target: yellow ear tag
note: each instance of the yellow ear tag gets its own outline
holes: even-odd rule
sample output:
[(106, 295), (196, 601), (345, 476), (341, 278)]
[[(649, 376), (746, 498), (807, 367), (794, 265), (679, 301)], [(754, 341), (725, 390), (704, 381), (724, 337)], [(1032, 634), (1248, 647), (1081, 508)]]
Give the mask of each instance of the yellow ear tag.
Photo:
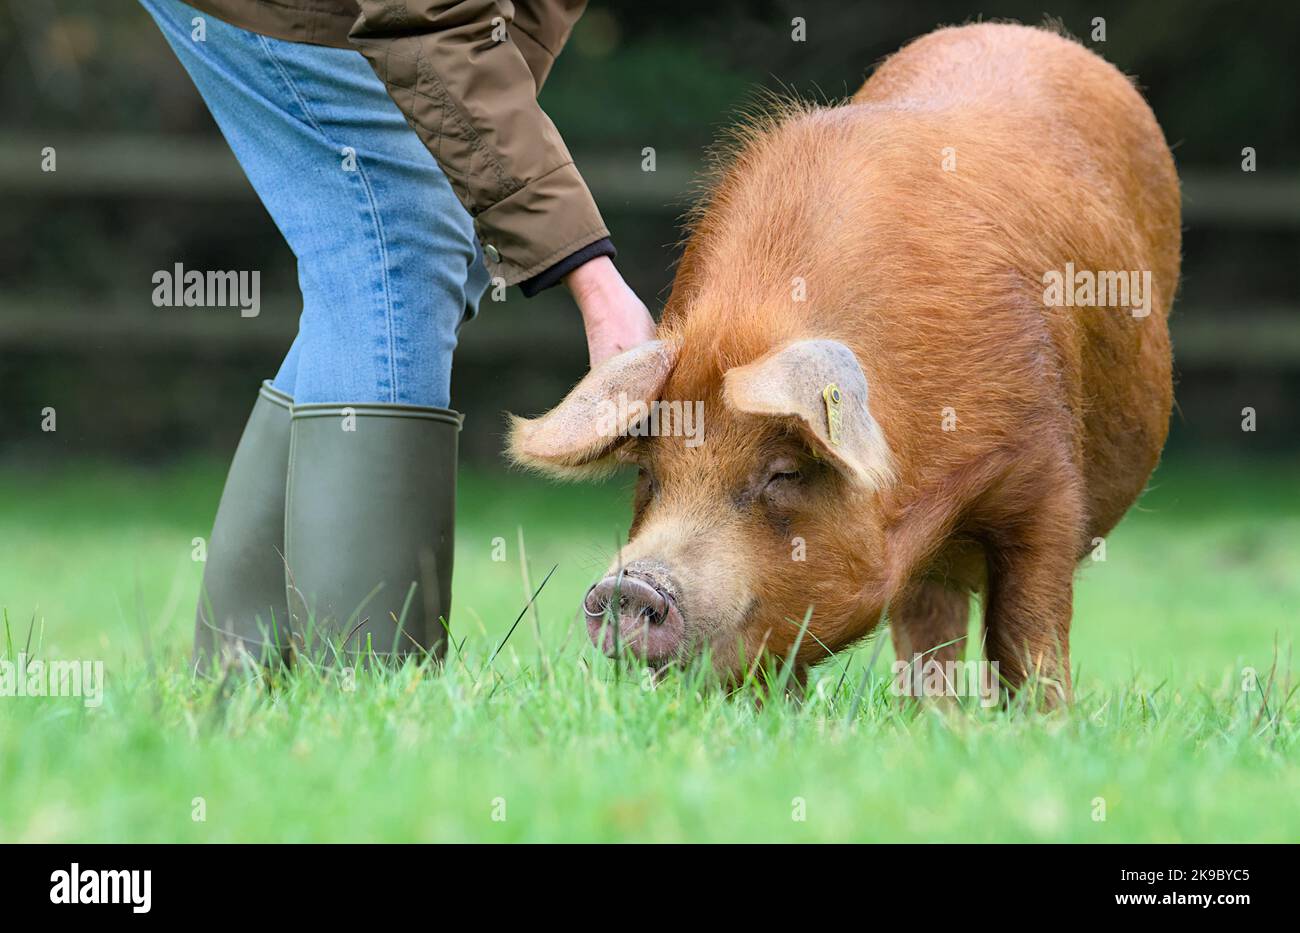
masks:
[(830, 443), (834, 446), (840, 445), (842, 422), (841, 402), (842, 398), (840, 390), (836, 384), (829, 384), (824, 388), (822, 395), (825, 403)]

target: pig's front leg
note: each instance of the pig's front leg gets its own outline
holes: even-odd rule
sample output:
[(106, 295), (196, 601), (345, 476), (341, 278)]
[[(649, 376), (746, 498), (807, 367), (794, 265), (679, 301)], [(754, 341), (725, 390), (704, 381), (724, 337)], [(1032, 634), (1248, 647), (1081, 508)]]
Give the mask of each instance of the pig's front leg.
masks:
[(1001, 679), (1015, 691), (1031, 676), (1037, 678), (1044, 706), (1051, 707), (1070, 700), (1069, 631), (1072, 612), (1073, 579), (1081, 536), (1081, 510), (1071, 484), (1057, 492), (1047, 495), (1011, 520), (992, 538), (988, 550), (988, 576), (984, 618), (987, 658), (998, 665)]
[(926, 672), (932, 661), (945, 673), (944, 684), (949, 683), (955, 662), (964, 654), (969, 610), (969, 594), (964, 590), (936, 580), (923, 580), (910, 587), (891, 609), (889, 625), (897, 662), (908, 666), (903, 669), (896, 668), (896, 681), (905, 688), (903, 695), (908, 698), (916, 695), (914, 685), (931, 683), (933, 678), (926, 679)]

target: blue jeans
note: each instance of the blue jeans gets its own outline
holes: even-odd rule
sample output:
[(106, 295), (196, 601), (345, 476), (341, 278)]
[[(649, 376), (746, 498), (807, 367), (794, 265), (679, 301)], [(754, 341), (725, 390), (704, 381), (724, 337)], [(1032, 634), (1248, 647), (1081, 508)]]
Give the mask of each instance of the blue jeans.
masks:
[[(259, 197), (296, 256), (303, 303), (298, 333), (272, 384), (299, 403), (391, 403), (448, 408), (451, 362), (460, 323), (473, 315), (489, 278), (468, 216), (438, 165), (359, 52), (281, 41), (236, 28), (175, 0), (141, 0), (186, 68)], [(204, 20), (205, 41), (193, 39), (195, 17)]]

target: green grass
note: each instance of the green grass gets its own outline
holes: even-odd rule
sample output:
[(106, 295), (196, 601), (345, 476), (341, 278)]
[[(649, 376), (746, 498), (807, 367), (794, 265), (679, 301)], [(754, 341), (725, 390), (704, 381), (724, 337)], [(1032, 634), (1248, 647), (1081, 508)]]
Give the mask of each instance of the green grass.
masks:
[[(268, 684), (253, 676), (218, 687), (193, 683), (185, 673), (200, 566), (191, 560), (192, 538), (206, 535), (221, 477), (215, 468), (191, 465), (158, 472), (82, 467), (51, 475), (0, 471), (0, 596), (14, 644), (0, 650), (12, 657), (31, 634), (44, 658), (103, 659), (107, 684), (102, 707), (89, 710), (76, 698), (0, 698), (0, 841), (647, 840), (1295, 841), (1300, 838), (1300, 708), (1290, 656), (1300, 617), (1300, 507), (1293, 468), (1174, 465), (1162, 468), (1146, 498), (1107, 542), (1107, 561), (1086, 567), (1077, 588), (1073, 643), (1078, 702), (1067, 712), (903, 710), (887, 691), (888, 647), (860, 693), (873, 644), (824, 664), (803, 705), (724, 697), (682, 674), (653, 689), (595, 657), (572, 618), (579, 599), (626, 527), (624, 487), (550, 487), (517, 475), (462, 477), (453, 627), (466, 646), (441, 674), (415, 665), (387, 674), (361, 674), (350, 691), (337, 672), (304, 670)], [(538, 600), (542, 645), (527, 617), (489, 671), (485, 662), (526, 601), (516, 538), (522, 526), (534, 587), (554, 564), (558, 569)], [(1257, 689), (1242, 691), (1243, 669), (1259, 671)]]

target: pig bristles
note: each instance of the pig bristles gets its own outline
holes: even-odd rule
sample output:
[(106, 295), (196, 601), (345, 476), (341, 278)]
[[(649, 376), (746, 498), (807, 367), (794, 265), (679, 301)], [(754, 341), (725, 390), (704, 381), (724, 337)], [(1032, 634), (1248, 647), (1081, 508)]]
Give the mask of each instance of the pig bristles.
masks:
[(588, 461), (584, 459), (600, 453), (599, 449), (576, 449), (571, 456), (560, 459), (548, 458), (544, 459), (526, 452), (526, 444), (529, 432), (540, 419), (529, 419), (511, 414), (509, 418), (509, 430), (506, 451), (508, 459), (513, 466), (559, 481), (571, 482), (592, 481), (605, 478), (617, 471), (619, 463), (611, 451)]
[(683, 215), (682, 232), (677, 244), (679, 249), (685, 246), (711, 208), (727, 175), (741, 163), (747, 152), (751, 152), (768, 136), (789, 120), (816, 112), (818, 105), (787, 92), (760, 87), (754, 93), (753, 100), (737, 112), (737, 122), (722, 129), (705, 154), (703, 171), (691, 186), (692, 203)]

